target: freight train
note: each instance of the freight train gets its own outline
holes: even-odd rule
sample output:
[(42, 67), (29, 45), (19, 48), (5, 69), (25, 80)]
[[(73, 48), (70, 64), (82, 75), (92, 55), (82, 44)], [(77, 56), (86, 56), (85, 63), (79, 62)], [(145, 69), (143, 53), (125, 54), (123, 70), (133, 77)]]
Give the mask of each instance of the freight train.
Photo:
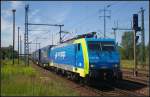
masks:
[(36, 50), (38, 51), (33, 52), (32, 57), (33, 61), (34, 61), (38, 64), (44, 67), (52, 68), (56, 70), (56, 72), (62, 73), (63, 74), (69, 76), (74, 79), (78, 78), (95, 79), (122, 79), (122, 73), (120, 69), (120, 55), (115, 42), (114, 39), (100, 38), (95, 37), (93, 33), (91, 37), (89, 34), (87, 35), (77, 36), (79, 37), (71, 39), (68, 41), (66, 41), (58, 45), (50, 45), (43, 48)]

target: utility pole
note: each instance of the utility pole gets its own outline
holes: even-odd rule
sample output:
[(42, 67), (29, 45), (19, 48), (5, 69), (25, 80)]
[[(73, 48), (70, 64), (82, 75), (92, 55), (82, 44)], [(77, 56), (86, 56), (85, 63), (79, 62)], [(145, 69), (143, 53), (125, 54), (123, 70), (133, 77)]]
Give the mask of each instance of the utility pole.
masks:
[(40, 48), (40, 42), (39, 44), (39, 50)]
[(1, 46), (1, 31), (0, 34), (0, 66), (1, 64), (0, 68), (2, 66), (1, 63), (2, 57)]
[(29, 45), (29, 54), (31, 54), (31, 45)]
[(134, 35), (134, 76), (137, 76), (138, 71), (137, 70), (137, 56), (136, 45), (138, 38), (138, 36), (136, 36), (137, 31), (141, 31), (141, 29), (138, 25), (138, 14), (133, 14), (133, 27), (134, 33), (133, 31)]
[(142, 62), (144, 65), (145, 61), (145, 38), (144, 25), (144, 9), (142, 7), (140, 11), (141, 15), (141, 33), (142, 39), (141, 37), (142, 41)]
[(60, 43), (62, 43), (62, 39), (61, 35), (62, 31), (61, 32), (61, 27), (65, 25), (58, 25), (60, 28), (60, 33), (59, 31), (60, 37)]
[(29, 5), (26, 5), (25, 8), (25, 28), (24, 41), (24, 47), (25, 61), (25, 65), (28, 65), (29, 67), (29, 50), (28, 37), (28, 15)]
[(12, 54), (13, 52), (12, 58), (13, 56), (13, 66), (14, 64), (14, 53), (15, 41), (15, 14), (16, 10), (14, 9), (12, 10), (13, 14), (13, 51)]
[(106, 31), (105, 33), (106, 27), (106, 23), (105, 16), (106, 18), (105, 13), (106, 10), (104, 6), (104, 39), (106, 36)]
[(110, 15), (106, 15), (106, 12), (111, 11), (106, 9), (107, 8), (111, 6), (109, 4), (107, 7), (103, 7), (105, 8), (101, 11), (105, 12), (103, 14), (103, 16), (99, 16), (99, 17), (103, 17), (104, 21), (104, 39), (106, 36), (106, 16), (108, 18), (112, 17)]
[(114, 35), (115, 43), (116, 41), (116, 31), (118, 27), (118, 22), (117, 20), (117, 25), (115, 25), (115, 21), (114, 20), (114, 25), (117, 27), (112, 28)]
[(22, 53), (22, 45), (21, 34), (20, 37), (20, 56)]
[(52, 46), (54, 44), (53, 41), (53, 32), (51, 33), (52, 35)]
[(150, 31), (149, 34), (149, 66), (147, 67), (150, 67)]
[(18, 27), (18, 65), (19, 63), (19, 31), (20, 27)]
[(59, 31), (60, 37), (60, 44), (62, 42), (61, 31), (61, 25), (59, 26), (60, 28), (60, 33)]
[(36, 38), (36, 52), (37, 50), (37, 36)]
[(117, 28), (112, 28), (113, 30), (115, 42), (116, 42), (116, 32)]
[(136, 30), (134, 30), (133, 34), (134, 32), (134, 76), (137, 76), (137, 63), (136, 50)]

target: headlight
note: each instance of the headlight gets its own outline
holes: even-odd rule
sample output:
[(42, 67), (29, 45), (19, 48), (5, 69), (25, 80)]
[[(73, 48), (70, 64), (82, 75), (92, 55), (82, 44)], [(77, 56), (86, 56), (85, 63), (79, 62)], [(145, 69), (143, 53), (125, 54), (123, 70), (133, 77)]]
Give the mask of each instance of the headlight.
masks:
[(118, 64), (115, 64), (114, 67), (118, 67)]
[(89, 66), (92, 68), (95, 66), (93, 64)]

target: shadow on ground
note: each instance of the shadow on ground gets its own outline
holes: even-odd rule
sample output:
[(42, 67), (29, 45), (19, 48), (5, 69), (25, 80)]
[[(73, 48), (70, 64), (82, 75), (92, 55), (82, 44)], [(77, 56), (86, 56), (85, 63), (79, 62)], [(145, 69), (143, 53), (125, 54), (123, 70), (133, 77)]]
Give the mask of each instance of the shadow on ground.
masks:
[(119, 88), (119, 89), (132, 91), (141, 89), (142, 88), (146, 87), (146, 85), (139, 83), (127, 80), (123, 80), (119, 81), (100, 81), (96, 82), (98, 81), (95, 82), (95, 81), (91, 83), (95, 83), (93, 84), (88, 85), (93, 88), (98, 89), (104, 91), (111, 91), (115, 89), (113, 88)]

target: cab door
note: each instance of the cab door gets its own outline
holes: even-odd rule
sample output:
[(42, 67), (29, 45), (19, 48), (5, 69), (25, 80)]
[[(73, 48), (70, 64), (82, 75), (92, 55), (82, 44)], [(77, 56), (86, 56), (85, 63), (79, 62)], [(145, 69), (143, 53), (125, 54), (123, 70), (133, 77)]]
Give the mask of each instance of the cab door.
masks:
[(76, 67), (81, 68), (82, 68), (84, 64), (83, 63), (83, 57), (81, 45), (79, 42), (76, 46)]

